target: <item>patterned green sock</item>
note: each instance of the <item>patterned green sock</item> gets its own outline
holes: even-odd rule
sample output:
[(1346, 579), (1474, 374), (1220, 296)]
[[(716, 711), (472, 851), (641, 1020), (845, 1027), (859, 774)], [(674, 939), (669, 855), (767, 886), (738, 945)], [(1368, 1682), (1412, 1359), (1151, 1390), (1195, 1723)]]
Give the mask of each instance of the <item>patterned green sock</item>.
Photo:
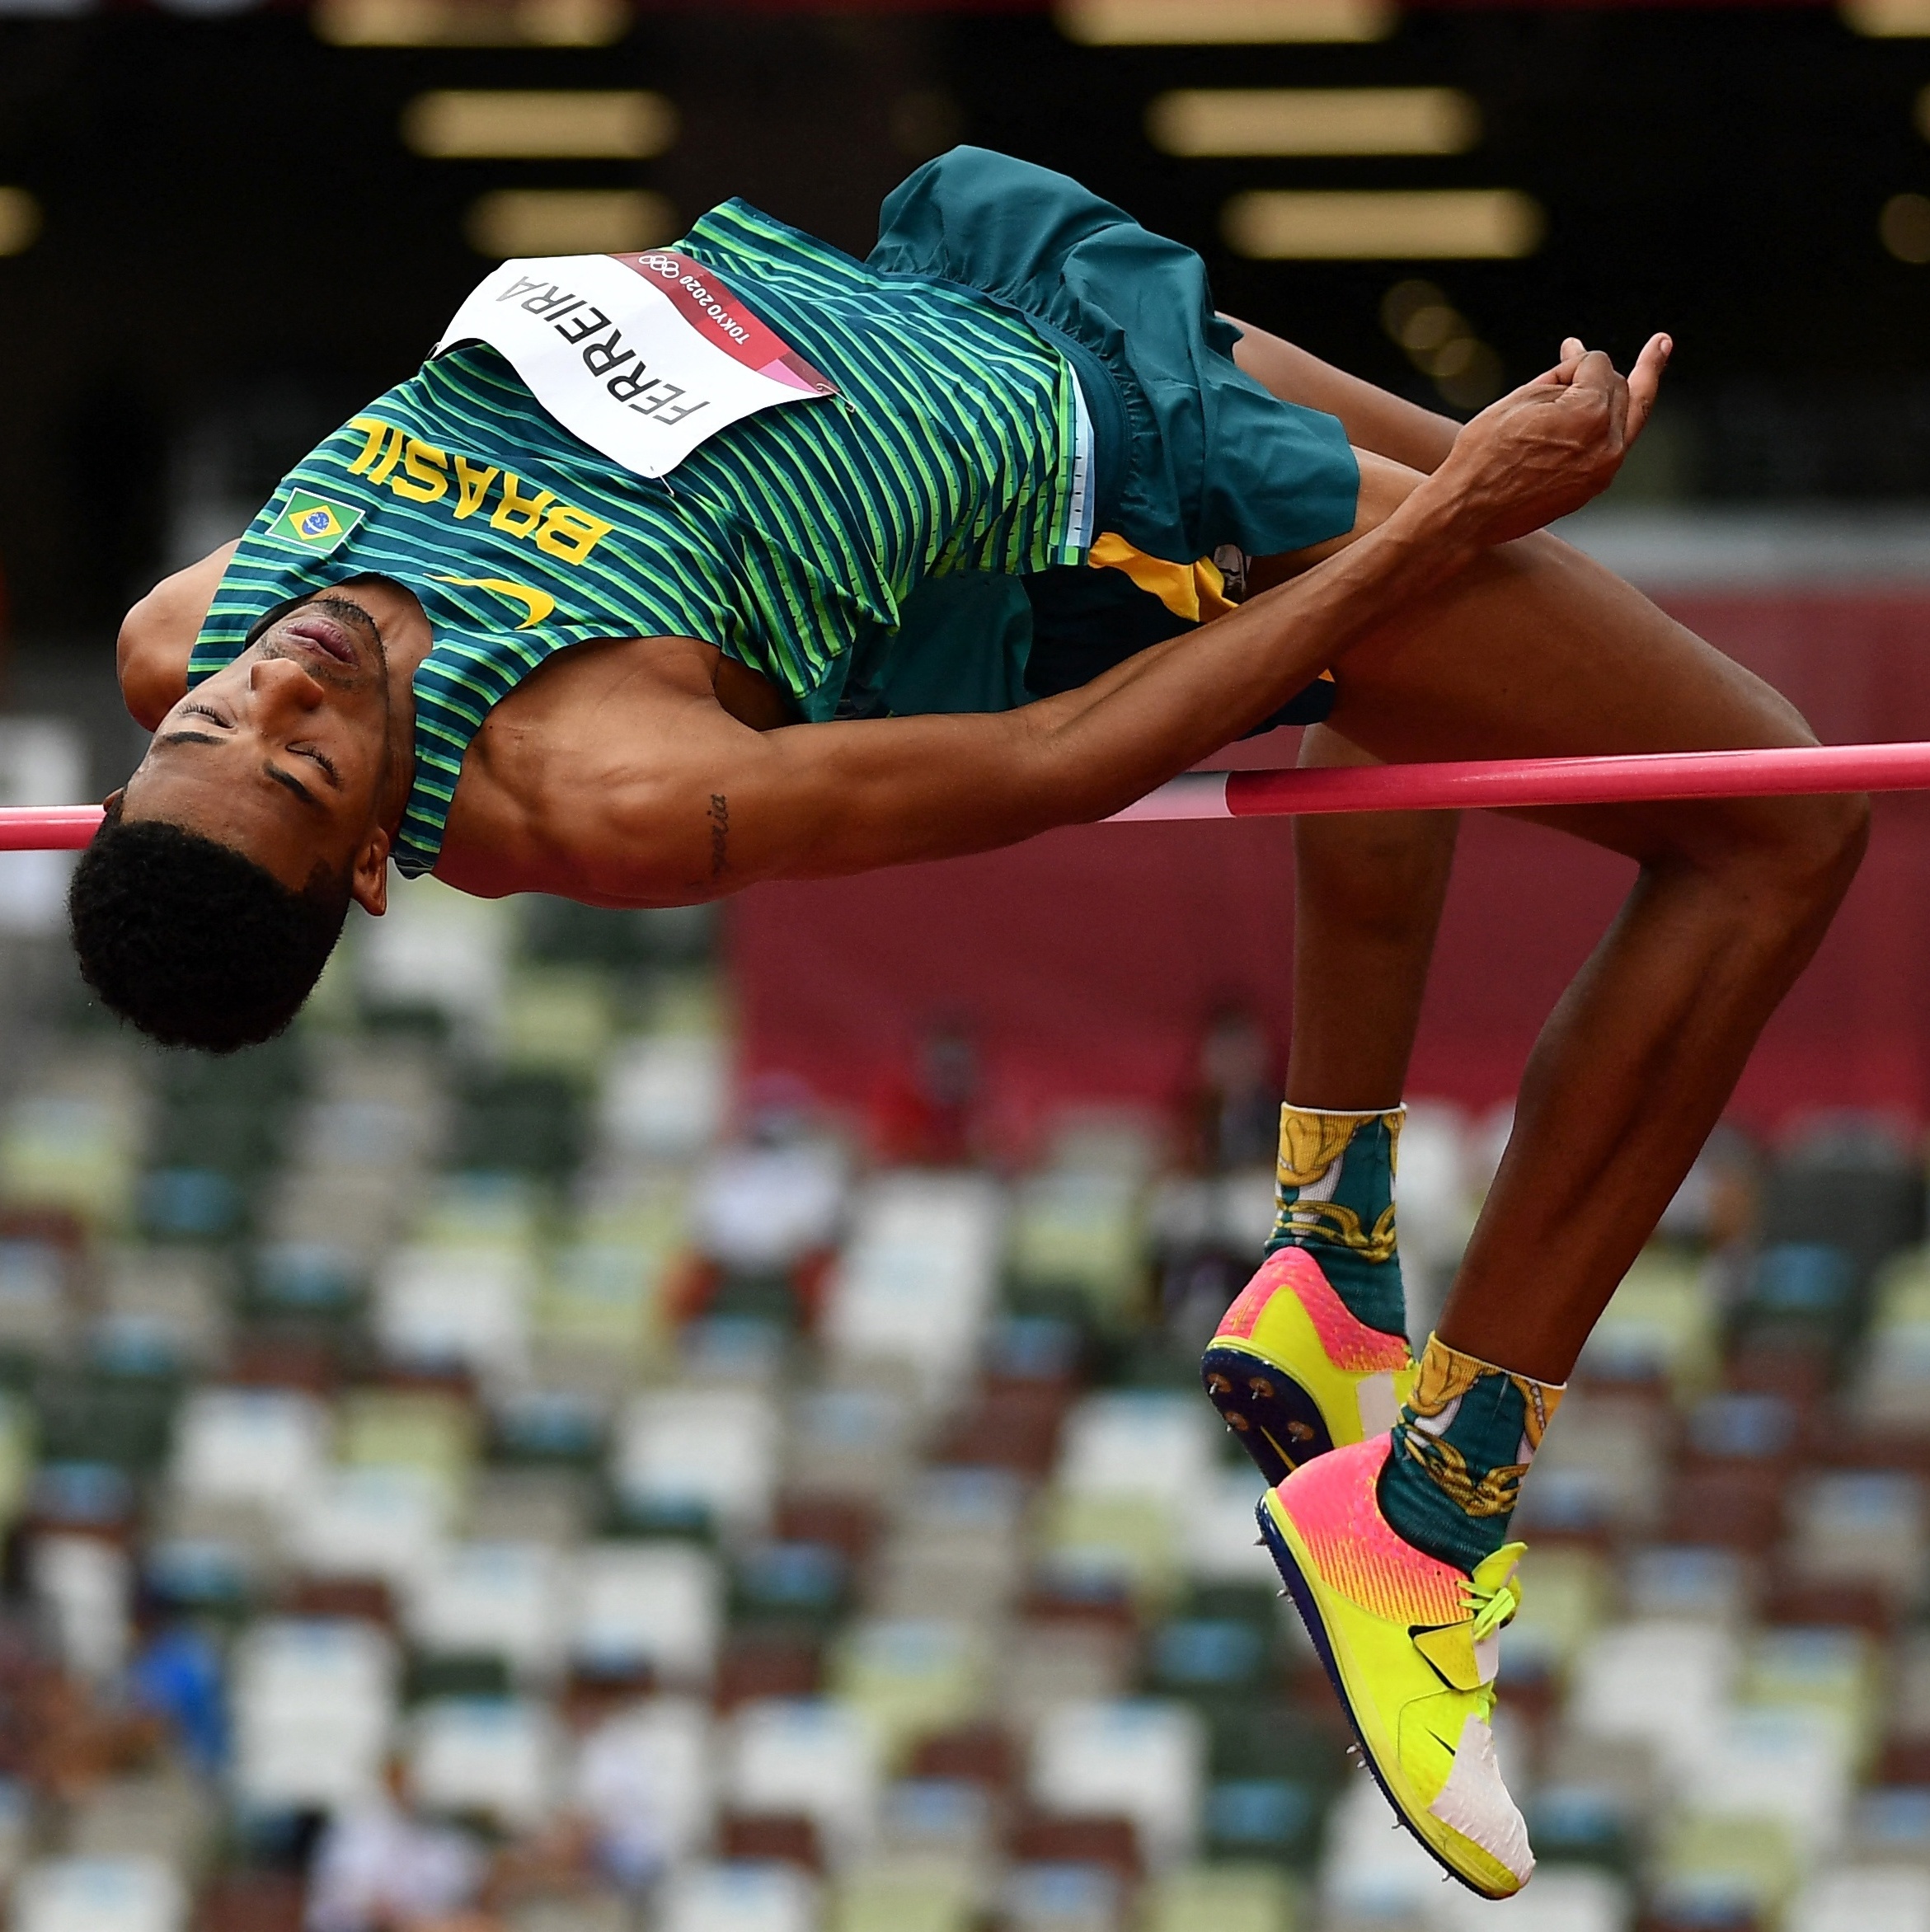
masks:
[(1405, 1107), (1379, 1112), (1329, 1112), (1283, 1105), (1276, 1178), (1278, 1217), (1265, 1251), (1270, 1254), (1289, 1245), (1302, 1247), (1312, 1254), (1349, 1311), (1363, 1324), (1391, 1335), (1406, 1334), (1405, 1297), (1396, 1242), (1393, 1188), (1398, 1138)]
[(1517, 1375), (1450, 1348), (1431, 1335), (1420, 1361), (1414, 1394), (1401, 1410), (1378, 1490), (1382, 1512), (1397, 1535), (1434, 1557), (1470, 1571), (1504, 1544), (1523, 1479), (1565, 1388)]

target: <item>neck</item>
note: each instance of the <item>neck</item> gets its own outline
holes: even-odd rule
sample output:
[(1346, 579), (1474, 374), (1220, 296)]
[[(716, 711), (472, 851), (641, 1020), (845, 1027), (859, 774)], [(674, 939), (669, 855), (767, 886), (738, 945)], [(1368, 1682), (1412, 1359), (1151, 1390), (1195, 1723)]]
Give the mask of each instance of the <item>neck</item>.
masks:
[(397, 836), (413, 783), (416, 706), (413, 680), (416, 671), (430, 654), (434, 640), (430, 624), (419, 603), (411, 596), (405, 620), (384, 629), (384, 650), (387, 678), (389, 771), (379, 820), (392, 841)]

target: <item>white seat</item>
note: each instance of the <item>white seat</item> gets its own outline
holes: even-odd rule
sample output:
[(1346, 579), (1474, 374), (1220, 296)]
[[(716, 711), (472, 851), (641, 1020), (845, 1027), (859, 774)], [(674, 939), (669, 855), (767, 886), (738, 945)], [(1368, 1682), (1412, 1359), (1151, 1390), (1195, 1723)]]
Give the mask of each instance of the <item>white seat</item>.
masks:
[(1182, 1560), (1190, 1576), (1202, 1583), (1277, 1586), (1275, 1569), (1264, 1548), (1259, 1547), (1256, 1511), (1266, 1485), (1256, 1470), (1242, 1466), (1217, 1470), (1183, 1512), (1179, 1526)]
[(642, 1036), (625, 1041), (613, 1054), (602, 1090), (598, 1115), (601, 1138), (612, 1151), (656, 1160), (686, 1160), (699, 1153), (715, 1140), (722, 1129), (729, 1101), (729, 1070), (725, 1042), (700, 1033)]
[(997, 1184), (979, 1175), (891, 1174), (874, 1179), (857, 1198), (850, 1238), (828, 1284), (823, 1334), (830, 1352), (848, 1361), (880, 1361), (905, 1365), (926, 1399), (936, 1398), (969, 1370), (975, 1357), (996, 1289), (1005, 1207)]
[(510, 902), (472, 898), (432, 879), (424, 879), (393, 900), (384, 919), (357, 921), (355, 961), (363, 995), (376, 1008), (428, 1007), (441, 1011), (458, 1032), (477, 1044), (491, 1036), (502, 1006), (515, 935), (516, 912)]
[(1808, 1858), (1827, 1855), (1840, 1842), (1847, 1825), (1854, 1781), (1853, 1739), (1829, 1711), (1801, 1707), (1745, 1707), (1733, 1711), (1711, 1729), (1693, 1764), (1685, 1769), (1679, 1802), (1698, 1815), (1774, 1821)]
[(918, 1479), (902, 1512), (897, 1529), (879, 1553), (875, 1569), (872, 1603), (884, 1614), (903, 1616), (983, 1617), (1003, 1609), (1024, 1580), (1023, 1494), (1021, 1484), (1007, 1472), (980, 1468), (928, 1470)]
[(913, 1406), (901, 1394), (873, 1387), (832, 1387), (806, 1391), (792, 1407), (789, 1434), (783, 1452), (787, 1484), (794, 1489), (869, 1496), (882, 1503), (892, 1496), (911, 1469)]
[(1145, 1698), (1064, 1704), (1044, 1714), (1033, 1736), (1029, 1781), (1033, 1796), (1044, 1809), (1064, 1814), (1120, 1814), (1134, 1821), (1143, 1858), (1158, 1866), (1188, 1855), (1195, 1842), (1205, 1768), (1205, 1737), (1198, 1714), (1181, 1703)]
[(1126, 1494), (1144, 1496), (1178, 1509), (1213, 1490), (1218, 1470), (1217, 1439), (1220, 1429), (1209, 1408), (1190, 1395), (1164, 1391), (1125, 1390), (1087, 1396), (1076, 1404), (1066, 1419), (1055, 1480), (1068, 1491), (1082, 1495)]
[(1012, 1224), (1009, 1267), (1018, 1281), (1073, 1288), (1101, 1319), (1115, 1324), (1128, 1320), (1143, 1278), (1144, 1263), (1141, 1176), (1130, 1171), (1057, 1168), (1032, 1175), (1016, 1190)]
[(758, 1700), (741, 1708), (732, 1723), (725, 1762), (724, 1789), (727, 1803), (743, 1811), (801, 1813), (813, 1819), (826, 1854), (835, 1861), (852, 1858), (871, 1841), (876, 1829), (880, 1775), (876, 1742), (857, 1712), (838, 1698)]
[(1672, 1774), (1684, 1777), (1696, 1766), (1723, 1715), (1740, 1662), (1739, 1649), (1730, 1633), (1716, 1625), (1658, 1618), (1614, 1625), (1599, 1633), (1575, 1662), (1568, 1709), (1569, 1722), (1580, 1733), (1649, 1744)]
[(301, 1568), (317, 1575), (378, 1578), (405, 1592), (418, 1586), (434, 1566), (446, 1531), (451, 1503), (445, 1486), (429, 1470), (402, 1466), (335, 1468), (328, 1473), (317, 1491), (298, 1506), (288, 1525), (287, 1553)]
[(218, 1359), (226, 1333), (226, 1311), (219, 1268), (212, 1258), (195, 1250), (130, 1247), (112, 1255), (106, 1268), (100, 1334), (108, 1343), (124, 1338), (154, 1350), (173, 1362), (205, 1367)]
[(1346, 1925), (1415, 1924), (1444, 1891), (1442, 1870), (1410, 1833), (1399, 1828), (1390, 1805), (1369, 1777), (1350, 1778), (1329, 1813), (1319, 1872), (1318, 1892), (1327, 1918)]
[(633, 1505), (700, 1506), (721, 1526), (736, 1532), (756, 1530), (767, 1521), (778, 1474), (779, 1415), (771, 1399), (756, 1389), (659, 1390), (633, 1398), (619, 1422), (612, 1452), (612, 1479), (620, 1495)]
[(1784, 1922), (1785, 1932), (1930, 1932), (1930, 1872), (1918, 1869), (1876, 1866), (1843, 1868), (1818, 1874), (1791, 1905)]
[(1909, 1607), (1921, 1600), (1930, 1548), (1930, 1529), (1922, 1481), (1902, 1472), (1817, 1472), (1797, 1487), (1791, 1499), (1791, 1552), (1796, 1565), (1806, 1576), (1825, 1582), (1839, 1580), (1873, 1583), (1899, 1606)]
[(664, 1886), (655, 1925), (656, 1932), (816, 1932), (816, 1887), (807, 1873), (793, 1865), (772, 1863), (734, 1862), (697, 1864), (673, 1876)]
[(467, 1543), (445, 1547), (427, 1569), (409, 1599), (408, 1621), (412, 1639), (422, 1649), (433, 1653), (483, 1653), (500, 1657), (519, 1676), (539, 1677), (552, 1675), (562, 1661), (566, 1642), (564, 1589), (553, 1552), (536, 1543)]
[(28, 1867), (16, 1883), (8, 1922), (13, 1932), (179, 1932), (186, 1922), (188, 1896), (181, 1876), (161, 1860), (144, 1858), (66, 1858), (46, 1860)]
[(1634, 1550), (1624, 1569), (1623, 1586), (1630, 1616), (1638, 1621), (1681, 1620), (1738, 1630), (1749, 1619), (1753, 1578), (1751, 1567), (1740, 1553), (1706, 1544), (1657, 1544)]
[(1463, 1109), (1447, 1100), (1421, 1100), (1410, 1103), (1399, 1140), (1397, 1194), (1403, 1263), (1409, 1253), (1433, 1269), (1450, 1268), (1458, 1261), (1473, 1225), (1477, 1201), (1469, 1185), (1469, 1123)]
[(407, 1762), (410, 1789), (417, 1804), (438, 1812), (482, 1813), (505, 1827), (529, 1829), (550, 1815), (559, 1797), (561, 1761), (554, 1718), (547, 1705), (525, 1698), (452, 1698), (432, 1700), (420, 1709), (411, 1722)]
[(369, 1799), (378, 1794), (395, 1714), (397, 1660), (387, 1635), (374, 1625), (347, 1620), (269, 1619), (253, 1625), (237, 1640), (231, 1665), (231, 1705), (235, 1728), (233, 1785), (242, 1803), (267, 1811), (333, 1808)]
[(835, 1690), (861, 1713), (888, 1756), (918, 1734), (967, 1721), (986, 1701), (988, 1661), (980, 1637), (970, 1623), (957, 1619), (874, 1617), (859, 1620), (848, 1631), (834, 1669)]
[(28, 1573), (34, 1596), (50, 1625), (63, 1664), (78, 1677), (95, 1684), (105, 1683), (117, 1674), (128, 1659), (132, 1638), (133, 1564), (127, 1550), (97, 1537), (44, 1532), (34, 1536), (28, 1549)]
[(377, 1273), (371, 1314), (372, 1325), (381, 1348), (394, 1360), (434, 1366), (459, 1365), (487, 1378), (514, 1376), (527, 1361), (529, 1323), (536, 1282), (530, 1254), (519, 1244), (477, 1241), (461, 1245), (420, 1244), (403, 1247), (391, 1256)]
[(290, 1390), (214, 1387), (196, 1390), (185, 1401), (176, 1422), (171, 1479), (179, 1492), (198, 1499), (249, 1502), (278, 1509), (295, 1508), (319, 1489), (326, 1464), (331, 1427), (328, 1409), (313, 1397)]
[(712, 1673), (722, 1621), (721, 1588), (715, 1559), (690, 1544), (666, 1541), (646, 1543), (613, 1542), (592, 1545), (580, 1553), (572, 1569), (568, 1644), (573, 1658), (594, 1669), (618, 1673), (647, 1667), (660, 1682), (678, 1686), (707, 1686)]
[(76, 1312), (68, 1292), (68, 1264), (59, 1248), (49, 1241), (11, 1239), (0, 1242), (0, 1344), (20, 1353), (45, 1354), (56, 1350), (68, 1339)]

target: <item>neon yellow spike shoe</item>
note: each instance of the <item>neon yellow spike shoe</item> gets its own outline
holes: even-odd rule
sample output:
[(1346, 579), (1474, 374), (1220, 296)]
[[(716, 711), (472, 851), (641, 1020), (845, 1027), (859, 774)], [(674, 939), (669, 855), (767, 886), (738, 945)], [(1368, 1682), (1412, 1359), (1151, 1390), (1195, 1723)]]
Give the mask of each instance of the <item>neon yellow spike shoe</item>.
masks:
[(1504, 1545), (1470, 1574), (1429, 1556), (1397, 1536), (1380, 1512), (1376, 1489), (1391, 1442), (1384, 1436), (1322, 1456), (1263, 1497), (1257, 1515), (1264, 1537), (1345, 1709), (1369, 1766), (1402, 1822), (1453, 1878), (1487, 1898), (1510, 1897), (1526, 1883), (1534, 1867), (1523, 1817), (1501, 1782), (1491, 1727), (1500, 1629), (1519, 1607), (1520, 1591), (1512, 1575), (1524, 1545)]
[(1413, 1386), (1415, 1367), (1406, 1339), (1369, 1327), (1351, 1315), (1310, 1253), (1289, 1245), (1271, 1254), (1229, 1307), (1201, 1362), (1206, 1395), (1239, 1438), (1270, 1486), (1314, 1456), (1391, 1429)]

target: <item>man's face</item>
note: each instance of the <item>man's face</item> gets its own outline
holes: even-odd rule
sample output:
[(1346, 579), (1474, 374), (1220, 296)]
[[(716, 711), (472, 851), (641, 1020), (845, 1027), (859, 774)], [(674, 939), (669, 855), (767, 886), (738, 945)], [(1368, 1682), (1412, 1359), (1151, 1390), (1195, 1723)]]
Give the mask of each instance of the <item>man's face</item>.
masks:
[(236, 661), (198, 686), (168, 712), (125, 790), (125, 819), (167, 819), (246, 854), (294, 891), (304, 889), (319, 868), (334, 875), (354, 867), (356, 898), (379, 911), (388, 841), (380, 821), (398, 780), (391, 712), (391, 686), (381, 625), (414, 601), (381, 584), (359, 582), (319, 593), (284, 612)]

